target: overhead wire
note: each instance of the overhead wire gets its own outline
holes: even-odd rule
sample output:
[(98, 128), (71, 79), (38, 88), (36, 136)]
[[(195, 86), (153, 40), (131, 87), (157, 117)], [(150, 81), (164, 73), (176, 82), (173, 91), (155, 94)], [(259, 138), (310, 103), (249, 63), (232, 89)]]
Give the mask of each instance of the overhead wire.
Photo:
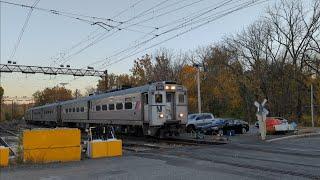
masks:
[[(147, 50), (152, 48), (178, 37), (191, 31), (199, 28), (207, 24), (226, 16), (232, 13), (252, 6), (261, 3), (268, 1), (270, 0), (249, 0), (251, 1), (247, 1), (247, 3), (243, 3), (243, 5), (230, 10), (219, 15), (214, 16), (204, 22), (187, 30), (174, 35), (160, 42), (154, 44), (137, 52), (135, 52), (119, 59), (108, 64), (108, 65), (100, 67), (100, 69), (103, 69), (107, 67), (125, 60), (128, 58)], [(73, 79), (76, 80), (77, 78)]]
[[(136, 52), (133, 53), (129, 55), (119, 59), (119, 60), (114, 61), (108, 64), (107, 66), (109, 66), (122, 61), (137, 54), (142, 52), (159, 45), (163, 43), (178, 37), (191, 31), (199, 28), (211, 22), (219, 19), (236, 11), (238, 11), (245, 8), (250, 7), (250, 3), (252, 6), (253, 4), (255, 5), (261, 0), (257, 0), (253, 1), (251, 0), (241, 6), (229, 11), (215, 17), (212, 17), (206, 21), (198, 25), (180, 33), (172, 36), (162, 41), (152, 45), (140, 51)], [(264, 2), (269, 0), (265, 0), (261, 2)], [(104, 67), (106, 66), (102, 67), (100, 68), (106, 68)]]
[[(182, 9), (190, 6), (200, 2), (204, 0), (200, 0), (184, 5), (179, 8), (174, 9), (174, 11), (172, 10), (168, 11), (157, 16), (158, 17), (171, 13), (178, 10), (182, 10)], [(99, 39), (93, 43), (91, 43), (86, 47), (82, 49), (78, 52), (73, 55), (75, 55), (83, 51), (87, 48), (102, 40), (103, 40), (108, 37), (111, 37), (109, 36), (105, 37), (104, 37), (100, 39)], [(153, 34), (155, 35), (150, 39), (154, 39), (154, 38), (159, 36), (159, 34), (154, 34), (154, 32), (155, 31), (160, 29), (158, 28), (155, 29), (145, 35), (151, 35)], [(151, 8), (149, 8), (149, 9), (141, 13), (140, 13), (136, 16), (133, 17), (138, 17), (142, 14), (147, 12), (150, 11)], [(168, 1), (167, 0), (163, 1), (152, 7), (158, 7), (158, 5), (160, 5)], [(142, 23), (150, 20), (151, 19), (147, 19), (145, 20), (138, 22), (141, 23)], [(137, 24), (131, 25), (133, 24), (126, 26), (124, 27), (127, 28), (128, 28)], [(66, 61), (67, 63), (69, 59), (67, 59)], [(133, 18), (129, 19), (132, 20), (133, 20)], [(178, 2), (182, 2), (184, 1), (180, 1)], [(127, 22), (129, 21), (125, 21), (123, 22)], [(124, 51), (119, 52), (121, 53)], [(119, 54), (118, 52), (117, 54)], [(92, 62), (91, 64), (93, 64)]]
[(17, 41), (14, 46), (13, 50), (9, 58), (7, 59), (9, 60), (13, 60), (14, 57), (20, 44), (22, 37), (28, 25), (31, 15), (33, 11), (33, 10), (40, 1), (41, 0), (37, 0), (29, 7), (31, 8), (28, 13), (24, 23), (18, 37)]
[[(142, 12), (137, 15), (132, 17), (127, 20), (122, 22), (122, 23), (117, 26), (114, 27), (119, 29), (115, 30), (117, 31), (111, 34), (104, 36), (105, 35), (100, 36), (83, 48), (74, 53), (66, 58), (63, 62), (64, 63), (68, 62), (72, 57), (73, 56), (77, 55), (82, 52), (88, 48), (105, 39), (112, 36), (113, 35), (117, 32), (123, 29), (128, 29), (129, 27), (130, 26), (122, 27), (120, 26), (124, 24), (125, 24), (135, 19), (140, 17), (144, 14), (150, 11), (155, 8), (157, 8), (162, 5), (169, 1), (170, 0), (165, 0), (163, 1), (162, 1)], [(145, 32), (143, 33), (148, 35), (153, 33), (145, 33)], [(156, 27), (155, 29), (157, 29)], [(133, 31), (135, 31), (134, 29)]]
[[(123, 50), (117, 52), (108, 57), (107, 59), (114, 57), (120, 54), (128, 51), (132, 49), (133, 47), (134, 49), (141, 45), (145, 44), (160, 36), (168, 33), (172, 31), (177, 30), (182, 27), (184, 26), (181, 26), (185, 23), (181, 23), (183, 24), (180, 24), (176, 26), (175, 27), (158, 34), (156, 35), (158, 36), (154, 36), (146, 40), (141, 42), (136, 45), (129, 47)], [(211, 9), (217, 9), (222, 7), (226, 5), (230, 2), (234, 0), (227, 0), (226, 2), (219, 4), (221, 3), (215, 4), (217, 5), (213, 8)], [(204, 13), (199, 16), (199, 15), (196, 17), (194, 18), (197, 18), (209, 12), (211, 11), (209, 11), (205, 13)], [(102, 60), (100, 61), (96, 61), (96, 63), (100, 63)]]

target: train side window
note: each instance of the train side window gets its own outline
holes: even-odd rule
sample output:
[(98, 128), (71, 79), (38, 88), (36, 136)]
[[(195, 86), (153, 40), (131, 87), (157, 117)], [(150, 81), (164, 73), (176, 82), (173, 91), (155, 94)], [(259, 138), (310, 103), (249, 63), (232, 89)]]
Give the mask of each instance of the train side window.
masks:
[(106, 105), (102, 105), (102, 109), (103, 111), (107, 111), (107, 105), (105, 104)]
[(73, 112), (75, 112), (75, 106), (73, 109)]
[(71, 107), (70, 109), (69, 107), (69, 113), (73, 112), (72, 111)]
[(76, 112), (80, 112), (80, 108), (78, 106), (76, 109)]
[(99, 105), (96, 106), (96, 111), (100, 111), (101, 110), (101, 106)]
[(179, 98), (179, 103), (184, 103), (185, 102), (184, 97), (184, 95), (183, 94), (179, 94), (178, 100)]
[(117, 103), (116, 106), (117, 111), (118, 110), (122, 110), (123, 108), (123, 104), (121, 103)]
[(162, 99), (162, 94), (156, 94), (155, 97), (155, 102), (158, 103), (162, 103), (163, 102)]
[(114, 104), (109, 104), (108, 107), (109, 105), (109, 110), (114, 110), (115, 107)]
[(132, 109), (133, 105), (132, 102), (126, 102), (125, 105), (125, 109)]
[(84, 112), (84, 107), (81, 107), (80, 110), (82, 112)]
[(65, 112), (68, 113), (68, 109), (65, 109)]

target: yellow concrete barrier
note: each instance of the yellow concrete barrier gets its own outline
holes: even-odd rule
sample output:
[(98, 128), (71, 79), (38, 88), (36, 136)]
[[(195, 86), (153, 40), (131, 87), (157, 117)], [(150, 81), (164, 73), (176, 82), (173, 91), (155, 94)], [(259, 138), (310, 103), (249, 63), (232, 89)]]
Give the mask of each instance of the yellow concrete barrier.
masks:
[(109, 157), (116, 156), (122, 156), (122, 141), (120, 140), (109, 140), (107, 141), (108, 143), (108, 149), (107, 153), (108, 152), (107, 156)]
[(62, 147), (58, 148), (40, 149), (24, 150), (23, 154), (25, 163), (26, 162), (41, 163), (58, 162), (77, 161), (81, 160), (81, 147), (77, 146), (79, 147)]
[(23, 132), (23, 158), (25, 162), (45, 163), (52, 162), (80, 161), (81, 157), (81, 147), (80, 143), (81, 139), (81, 134), (79, 129), (73, 128), (59, 128), (55, 129), (41, 129), (27, 130)]
[(9, 148), (2, 146), (0, 146), (0, 167), (3, 167), (8, 166), (9, 160)]
[(113, 139), (111, 140), (104, 141), (98, 140), (90, 141), (88, 144), (88, 150), (87, 155), (91, 158), (111, 157), (116, 156), (122, 156), (122, 141), (120, 140)]
[(34, 149), (45, 148), (66, 147), (79, 146), (81, 138), (80, 139), (81, 134), (79, 129), (73, 128), (58, 128), (56, 129), (41, 129), (25, 130), (23, 133), (23, 148), (26, 149)]

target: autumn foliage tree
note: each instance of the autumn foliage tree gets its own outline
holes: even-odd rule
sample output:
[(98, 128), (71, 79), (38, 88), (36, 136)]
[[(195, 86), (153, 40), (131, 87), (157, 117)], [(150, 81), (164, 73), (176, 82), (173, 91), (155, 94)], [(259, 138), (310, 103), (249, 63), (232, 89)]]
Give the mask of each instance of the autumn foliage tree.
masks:
[(36, 91), (33, 95), (33, 96), (35, 103), (36, 106), (41, 105), (48, 104), (46, 103), (51, 103), (68, 100), (73, 99), (72, 92), (72, 91), (63, 87), (60, 87), (56, 86), (52, 88), (45, 88), (44, 90), (40, 91)]

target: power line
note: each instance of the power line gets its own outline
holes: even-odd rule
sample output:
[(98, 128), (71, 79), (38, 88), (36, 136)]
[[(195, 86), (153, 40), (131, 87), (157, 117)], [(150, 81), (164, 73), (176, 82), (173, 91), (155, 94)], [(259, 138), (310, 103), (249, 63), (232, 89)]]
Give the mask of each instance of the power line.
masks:
[[(205, 22), (198, 25), (180, 33), (170, 37), (162, 41), (152, 45), (142, 50), (141, 51), (135, 52), (120, 59), (116, 61), (112, 62), (107, 65), (108, 66), (118, 63), (124, 60), (137, 54), (142, 52), (159, 45), (163, 43), (178, 37), (191, 31), (199, 28), (211, 22), (219, 19), (236, 11), (238, 11), (245, 8), (250, 7), (250, 3), (252, 5), (257, 5), (253, 3), (256, 3), (260, 1), (261, 0), (257, 0), (253, 1), (248, 1), (248, 3), (243, 5), (244, 6), (237, 7), (236, 9), (225, 12), (225, 13), (215, 17), (213, 17)], [(261, 3), (268, 1), (270, 0), (265, 0)]]
[[(66, 58), (66, 60), (62, 63), (68, 62), (72, 56), (76, 55), (82, 52), (88, 48), (114, 34), (113, 32), (111, 35), (99, 38), (98, 38), (93, 42), (88, 45), (77, 52), (73, 54)], [(155, 8), (167, 2), (169, 0), (165, 0), (150, 8), (146, 10), (141, 13), (140, 13), (132, 18), (130, 18), (131, 22), (135, 18), (141, 17), (141, 15), (153, 9), (151, 8)], [(184, 8), (200, 2), (204, 0), (198, 0), (198, 1), (181, 6), (183, 7), (178, 8), (173, 11), (171, 10), (167, 12), (163, 13), (160, 15), (158, 17), (171, 13), (177, 10), (180, 10)], [(145, 35), (149, 35), (153, 34), (154, 31), (159, 29), (160, 28), (156, 28), (156, 29), (151, 31)], [(156, 34), (150, 39), (146, 41), (149, 41), (159, 36), (159, 34)], [(128, 28), (137, 24), (139, 24), (137, 23), (133, 25), (132, 24), (124, 27), (127, 28)], [(126, 49), (122, 51), (116, 54), (119, 54), (128, 50)], [(139, 23), (143, 23), (147, 21), (145, 20), (141, 21)], [(129, 22), (128, 20), (126, 21), (124, 21), (124, 23), (120, 25), (122, 25), (125, 23)], [(141, 42), (143, 43), (139, 43), (139, 45), (142, 44), (147, 43), (145, 42)], [(112, 55), (112, 57), (114, 56), (116, 55)], [(131, 47), (127, 48), (130, 49), (130, 48)], [(231, 1), (233, 0), (228, 0)], [(181, 2), (183, 1), (178, 1)], [(151, 19), (146, 19), (149, 20)], [(163, 32), (162, 34), (164, 34)], [(101, 62), (100, 60), (99, 62)]]
[[(155, 36), (139, 43), (138, 44), (127, 48), (112, 55), (105, 59), (108, 59), (116, 56), (120, 54), (131, 50), (132, 48), (135, 49), (142, 45), (147, 43), (160, 36), (176, 30), (183, 28), (184, 23), (182, 23), (170, 29), (158, 34)], [(214, 10), (222, 7), (226, 5), (233, 0), (229, 0), (221, 4), (220, 3), (213, 7), (212, 10)], [(207, 12), (202, 13), (199, 15), (198, 15), (189, 21), (193, 21), (192, 20), (200, 17), (212, 11), (205, 11)], [(99, 60), (101, 61), (95, 61), (98, 63), (102, 62), (104, 60)]]
[[(156, 8), (169, 1), (170, 0), (164, 0), (148, 9), (129, 19), (123, 22), (113, 28), (117, 28), (117, 31), (107, 36), (103, 36), (107, 34), (106, 32), (104, 35), (100, 36), (95, 40), (83, 48), (76, 52), (70, 55), (66, 58), (64, 59), (66, 60), (61, 63), (65, 63), (67, 62), (74, 56), (82, 52), (88, 48), (105, 39), (109, 37), (110, 37), (117, 32), (122, 30), (123, 29), (127, 29), (130, 27), (128, 26), (124, 27), (124, 28), (120, 26), (131, 21), (142, 16), (144, 14), (150, 11), (155, 8)], [(147, 35), (151, 33), (139, 32), (142, 33), (147, 34)], [(136, 30), (132, 30), (130, 31), (134, 31), (138, 32)], [(158, 28), (153, 28), (156, 29)]]
[(29, 21), (34, 8), (35, 8), (35, 7), (40, 1), (41, 0), (37, 0), (29, 7), (31, 8), (28, 13), (26, 19), (20, 32), (16, 43), (11, 54), (9, 58), (9, 60), (13, 60), (13, 56), (14, 57), (18, 47), (21, 41), (21, 40), (26, 28), (27, 28), (28, 24)]
[(23, 8), (27, 8), (42, 11), (48, 13), (54, 14), (57, 15), (63, 15), (67, 17), (79, 19), (82, 19), (78, 17), (87, 18), (91, 19), (91, 22), (98, 21), (96, 20), (101, 20), (118, 23), (122, 23), (122, 22), (114, 20), (110, 18), (107, 18), (94, 16), (83, 14), (76, 13), (63, 11), (59, 10), (51, 9), (42, 8), (38, 7), (33, 7), (28, 5), (16, 3), (0, 0), (0, 3), (2, 3), (10, 5), (17, 6)]
[[(110, 66), (114, 64), (118, 63), (128, 58), (147, 50), (171, 40), (178, 37), (191, 31), (199, 28), (209, 23), (219, 19), (223, 17), (233, 13), (234, 12), (250, 7), (258, 4), (263, 3), (270, 0), (250, 0), (245, 3), (242, 3), (241, 6), (234, 7), (233, 9), (228, 8), (230, 9), (230, 10), (221, 14), (216, 15), (212, 17), (206, 21), (185, 31), (181, 32), (162, 41), (152, 45), (144, 49), (137, 52), (133, 52), (133, 53), (119, 59), (108, 64), (107, 66)], [(100, 67), (105, 68), (106, 66), (102, 66)], [(77, 78), (73, 80), (73, 81), (77, 79)], [(107, 59), (106, 57), (105, 59)]]
[(129, 8), (123, 10), (116, 14), (117, 15), (112, 16), (113, 19), (118, 17), (122, 14), (129, 10), (129, 9), (133, 8), (137, 5), (143, 1), (145, 0), (140, 0), (130, 6)]

